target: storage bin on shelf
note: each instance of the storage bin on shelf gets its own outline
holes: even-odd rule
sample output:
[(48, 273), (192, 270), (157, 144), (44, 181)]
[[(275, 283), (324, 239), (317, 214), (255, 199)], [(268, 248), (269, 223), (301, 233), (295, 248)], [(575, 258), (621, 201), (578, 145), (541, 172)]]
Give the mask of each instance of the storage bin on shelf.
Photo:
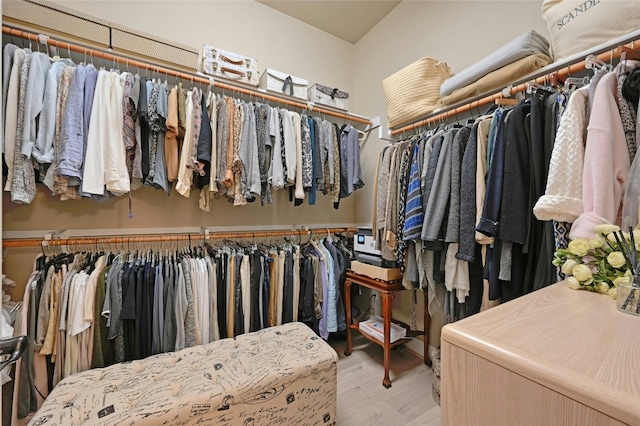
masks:
[(343, 110), (348, 110), (349, 93), (343, 91), (338, 89), (316, 83), (308, 88), (308, 100), (315, 103)]
[(440, 86), (450, 75), (450, 68), (446, 63), (430, 57), (423, 57), (383, 80), (382, 84), (385, 97), (389, 127), (395, 127), (415, 120), (434, 111), (440, 96)]
[(257, 86), (259, 82), (258, 64), (256, 59), (248, 56), (214, 47), (209, 45), (204, 45), (202, 55), (202, 72), (206, 74), (227, 79), (241, 82), (252, 85)]
[(286, 95), (305, 100), (307, 101), (308, 81), (302, 78), (290, 75), (290, 74), (269, 68), (266, 68), (260, 77), (259, 83), (259, 87), (268, 91)]

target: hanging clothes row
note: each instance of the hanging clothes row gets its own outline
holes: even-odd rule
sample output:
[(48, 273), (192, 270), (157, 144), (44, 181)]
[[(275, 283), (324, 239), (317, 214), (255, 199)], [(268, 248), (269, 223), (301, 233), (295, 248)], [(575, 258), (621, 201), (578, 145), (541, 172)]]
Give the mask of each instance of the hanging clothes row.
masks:
[[(473, 119), (462, 125), (447, 125), (425, 131), (385, 148), (379, 155), (374, 221), (383, 257), (403, 264), (405, 285), (410, 288), (429, 288), (429, 313), (445, 310), (447, 323), (471, 314), (498, 301), (507, 301), (555, 282), (560, 278), (552, 262), (555, 249), (568, 246), (568, 237), (594, 238), (593, 225), (600, 223), (620, 223), (622, 199), (636, 148), (639, 68), (628, 60), (611, 72), (608, 67), (597, 69), (587, 86), (579, 88), (575, 85), (561, 89), (545, 87), (534, 89), (529, 97), (511, 108), (492, 108), (486, 115)], [(634, 227), (637, 223), (637, 204), (636, 200), (628, 204), (636, 206)]]
[(144, 185), (189, 197), (192, 189), (200, 190), (199, 207), (210, 211), (210, 197), (228, 197), (237, 206), (259, 199), (262, 204), (272, 203), (272, 191), (288, 187), (297, 206), (308, 196), (309, 205), (315, 203), (317, 190), (330, 197), (337, 209), (340, 201), (364, 185), (361, 173), (357, 130), (348, 124), (339, 126), (324, 119), (256, 102), (246, 102), (194, 87), (189, 90), (179, 83), (173, 87), (162, 81), (116, 70), (97, 69), (91, 64), (74, 64), (70, 58), (50, 58), (47, 54), (6, 44), (3, 51), (3, 89), (4, 109), (3, 148), (7, 179), (5, 187), (15, 203), (31, 203), (35, 194), (37, 182), (41, 182), (62, 200), (86, 198), (98, 199), (128, 194)]
[(38, 395), (45, 396), (63, 378), (80, 371), (143, 358), (155, 354), (177, 350), (293, 321), (305, 322), (326, 340), (331, 332), (345, 331), (345, 314), (341, 294), (351, 257), (350, 238), (329, 235), (322, 239), (311, 239), (302, 245), (285, 241), (246, 245), (228, 240), (217, 246), (203, 245), (170, 253), (148, 250), (125, 253), (91, 252), (61, 253), (54, 256), (39, 256), (28, 282), (15, 333), (29, 335), (31, 348), (23, 359), (15, 395), (19, 419), (38, 408)]
[(594, 75), (589, 85), (574, 91), (570, 98), (561, 100), (564, 112), (558, 131), (558, 140), (554, 147), (545, 194), (535, 205), (534, 212), (538, 219), (571, 222), (570, 237), (592, 239), (596, 237), (593, 226), (600, 223), (620, 223), (623, 209), (635, 210), (634, 214), (627, 214), (624, 229), (629, 225), (635, 228), (638, 222), (638, 208), (637, 199), (622, 202), (629, 184), (639, 177), (630, 173), (636, 158), (638, 133), (640, 129), (637, 113), (640, 69), (635, 61), (621, 63), (612, 71), (601, 70)]

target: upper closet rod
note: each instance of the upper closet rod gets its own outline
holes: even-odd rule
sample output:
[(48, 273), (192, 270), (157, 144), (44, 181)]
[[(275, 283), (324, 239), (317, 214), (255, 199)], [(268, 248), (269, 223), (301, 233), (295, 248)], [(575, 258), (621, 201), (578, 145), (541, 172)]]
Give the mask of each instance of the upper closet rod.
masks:
[(315, 228), (313, 229), (297, 229), (277, 231), (266, 231), (256, 232), (242, 231), (226, 233), (193, 234), (155, 235), (122, 236), (66, 238), (46, 240), (37, 238), (21, 239), (6, 239), (2, 241), (3, 248), (14, 248), (50, 246), (87, 245), (110, 244), (118, 245), (120, 244), (160, 242), (196, 241), (200, 240), (256, 238), (283, 237), (297, 235), (355, 232), (357, 228)]
[[(498, 92), (479, 99), (445, 111), (428, 117), (420, 121), (414, 123), (391, 131), (391, 135), (394, 136), (410, 131), (441, 121), (445, 121), (450, 118), (479, 108), (492, 103), (497, 99), (514, 95), (518, 93), (525, 92), (530, 82), (526, 82), (518, 85), (505, 88), (504, 91)], [(575, 63), (538, 77), (531, 81), (539, 84), (544, 84), (555, 79), (584, 70), (586, 67), (586, 59)], [(627, 44), (619, 46), (596, 56), (603, 61), (611, 61), (619, 57), (625, 51), (638, 49), (636, 44), (640, 43), (639, 39)], [(505, 96), (506, 92), (508, 92), (508, 96)]]
[[(185, 80), (210, 85), (213, 80), (213, 87), (246, 95), (258, 97), (262, 99), (275, 102), (289, 106), (306, 110), (312, 110), (318, 113), (332, 116), (350, 121), (368, 125), (373, 124), (370, 120), (352, 115), (331, 110), (266, 94), (253, 90), (217, 81), (212, 78), (211, 79), (170, 69), (147, 63), (114, 55), (100, 50), (96, 50), (68, 42), (47, 38), (46, 43), (59, 49), (85, 54), (89, 51), (91, 55), (102, 59), (109, 62), (116, 62), (123, 65), (130, 65), (142, 69), (146, 69), (161, 74), (170, 75)], [(2, 32), (11, 36), (15, 36), (40, 43), (42, 39), (36, 34), (9, 27), (3, 26)]]

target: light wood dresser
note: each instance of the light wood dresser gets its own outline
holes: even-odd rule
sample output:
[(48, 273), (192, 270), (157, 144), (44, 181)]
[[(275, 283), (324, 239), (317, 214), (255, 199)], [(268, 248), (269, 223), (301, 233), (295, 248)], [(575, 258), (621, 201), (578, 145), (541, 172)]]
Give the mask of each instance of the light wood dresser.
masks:
[(568, 289), (565, 282), (561, 282), (444, 327), (442, 334), (442, 369), (441, 374), (442, 424), (446, 426), (479, 425), (633, 425), (640, 426), (640, 317), (619, 312), (610, 296)]

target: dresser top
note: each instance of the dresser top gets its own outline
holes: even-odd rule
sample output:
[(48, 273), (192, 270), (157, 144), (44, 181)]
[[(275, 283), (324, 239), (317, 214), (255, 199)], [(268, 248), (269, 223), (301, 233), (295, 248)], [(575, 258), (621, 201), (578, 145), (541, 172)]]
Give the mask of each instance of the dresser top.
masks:
[(634, 316), (620, 312), (616, 309), (616, 302), (607, 295), (569, 289), (564, 281), (443, 327), (442, 340), (459, 347), (611, 416), (631, 424), (640, 424), (640, 316)]

